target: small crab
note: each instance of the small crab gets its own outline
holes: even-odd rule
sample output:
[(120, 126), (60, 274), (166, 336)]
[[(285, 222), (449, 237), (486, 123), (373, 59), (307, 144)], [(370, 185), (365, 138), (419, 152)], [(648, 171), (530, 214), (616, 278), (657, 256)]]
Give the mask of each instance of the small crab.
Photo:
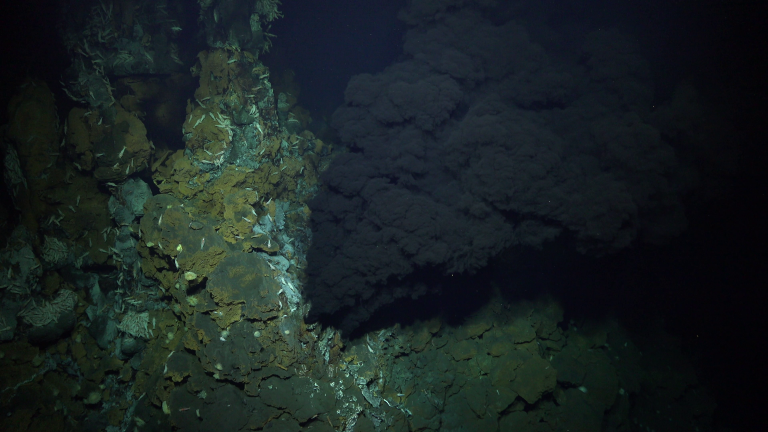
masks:
[(228, 117), (220, 113), (217, 113), (215, 119), (217, 123), (216, 126), (217, 127), (224, 129), (228, 132), (228, 134), (230, 141), (233, 137), (234, 129)]

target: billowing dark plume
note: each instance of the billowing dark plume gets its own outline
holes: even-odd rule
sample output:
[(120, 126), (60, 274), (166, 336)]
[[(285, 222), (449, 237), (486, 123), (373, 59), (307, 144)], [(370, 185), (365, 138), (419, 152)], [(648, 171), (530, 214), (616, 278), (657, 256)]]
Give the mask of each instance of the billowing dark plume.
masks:
[(346, 328), (353, 328), (379, 307), (402, 297), (416, 297), (429, 291), (410, 282), (409, 275), (424, 270), (443, 273), (475, 271), (504, 249), (516, 245), (538, 247), (559, 235), (569, 234), (584, 253), (607, 253), (627, 247), (638, 239), (660, 242), (681, 232), (687, 226), (679, 195), (693, 183), (683, 178), (674, 151), (654, 126), (650, 110), (652, 93), (648, 67), (632, 42), (617, 31), (597, 31), (582, 37), (579, 54), (566, 58), (550, 54), (531, 40), (523, 27), (511, 21), (497, 22), (504, 13), (490, 2), (439, 2), (415, 1), (400, 15), (411, 27), (404, 40), (406, 59), (377, 74), (356, 75), (346, 87), (345, 102), (332, 119), (349, 151), (337, 157), (324, 176), (327, 189), (312, 202), (314, 239), (308, 258), (311, 282), (308, 291), (314, 318), (344, 310)]

